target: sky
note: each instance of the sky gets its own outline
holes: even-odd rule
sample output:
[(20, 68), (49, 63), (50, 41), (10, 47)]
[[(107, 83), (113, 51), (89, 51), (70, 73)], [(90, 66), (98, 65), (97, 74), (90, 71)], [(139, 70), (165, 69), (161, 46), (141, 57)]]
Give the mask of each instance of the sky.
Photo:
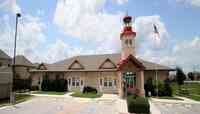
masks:
[[(15, 24), (15, 15), (18, 11), (22, 15), (19, 19), (17, 42), (17, 54), (26, 56), (30, 60), (33, 62), (39, 62), (52, 63), (70, 57), (78, 55), (95, 54), (118, 53), (121, 51), (120, 39), (119, 37), (123, 27), (122, 19), (127, 14), (133, 17), (133, 28), (137, 35), (135, 39), (136, 41), (136, 53), (137, 57), (150, 61), (173, 67), (178, 66), (182, 67), (185, 71), (198, 70), (200, 71), (200, 18), (200, 0), (0, 0), (0, 48), (12, 57), (13, 51)], [(156, 43), (153, 31), (153, 23), (157, 26), (160, 36), (160, 40)]]

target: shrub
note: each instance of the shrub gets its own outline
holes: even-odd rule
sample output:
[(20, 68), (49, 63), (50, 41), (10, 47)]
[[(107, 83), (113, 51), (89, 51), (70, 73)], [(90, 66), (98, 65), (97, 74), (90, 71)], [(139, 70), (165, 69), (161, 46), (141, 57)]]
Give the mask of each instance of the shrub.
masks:
[(155, 87), (154, 89), (152, 78), (149, 78), (145, 84), (144, 86), (145, 92), (145, 96), (149, 96), (148, 94), (150, 91), (151, 95), (155, 95)]
[[(164, 83), (160, 81), (155, 81), (154, 80), (153, 85), (155, 91), (158, 87), (158, 96), (172, 96), (172, 89), (170, 85), (170, 82), (167, 80), (163, 81), (166, 83)], [(153, 96), (156, 96), (156, 90), (153, 95), (152, 93)]]
[(52, 80), (46, 79), (42, 81), (42, 83), (41, 87), (42, 91), (53, 91), (62, 92), (67, 91), (66, 86), (67, 85), (66, 80), (62, 79)]
[(39, 87), (37, 86), (31, 86), (31, 91), (38, 91), (39, 89)]
[(149, 100), (143, 97), (129, 96), (127, 97), (127, 101), (128, 109), (129, 113), (150, 113), (150, 106), (148, 101)]
[(16, 90), (24, 90), (29, 89), (30, 91), (31, 87), (31, 80), (29, 79), (14, 79), (13, 85), (14, 83), (13, 89)]
[(89, 93), (91, 92), (94, 93), (92, 92), (97, 93), (97, 89), (89, 86), (85, 86), (83, 89), (83, 93)]

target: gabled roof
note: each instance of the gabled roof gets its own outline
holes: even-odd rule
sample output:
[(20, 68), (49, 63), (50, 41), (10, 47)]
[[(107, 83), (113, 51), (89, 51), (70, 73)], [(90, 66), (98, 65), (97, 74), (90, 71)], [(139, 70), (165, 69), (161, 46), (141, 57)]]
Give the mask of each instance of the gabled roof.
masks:
[[(46, 65), (47, 69), (47, 71), (74, 71), (70, 69), (68, 69), (72, 62), (76, 60), (84, 66), (84, 69), (79, 69), (79, 71), (93, 71), (110, 70), (117, 70), (117, 68), (111, 69), (100, 69), (99, 67), (104, 63), (106, 59), (108, 59), (114, 63), (117, 67), (118, 62), (119, 63), (121, 56), (121, 54), (117, 53), (115, 54), (111, 54), (93, 55), (87, 55), (77, 56), (65, 59), (52, 64), (48, 64)], [(145, 70), (156, 70), (154, 69), (161, 70), (172, 70), (172, 68), (168, 67), (163, 65), (157, 64), (143, 60), (139, 58), (135, 58), (145, 67)], [(34, 71), (39, 71), (37, 70), (31, 70)]]
[(25, 56), (21, 55), (17, 55), (15, 58), (15, 65), (26, 66), (33, 66), (33, 65)]
[(117, 68), (115, 64), (114, 65), (114, 61), (113, 63), (108, 57), (99, 67), (99, 69), (112, 69)]
[(84, 69), (84, 66), (77, 60), (74, 61), (70, 64), (72, 65), (69, 65), (68, 69), (78, 69), (76, 70), (80, 69), (78, 70), (83, 69)]
[(133, 63), (134, 63), (134, 65), (138, 66), (136, 67), (141, 69), (144, 70), (145, 68), (146, 67), (142, 64), (144, 63), (142, 63), (132, 55), (129, 55), (126, 59), (122, 60), (120, 60), (120, 62), (118, 64), (118, 69), (121, 69), (124, 65), (130, 61)]
[(5, 52), (0, 49), (0, 59), (10, 59), (12, 58), (5, 53)]

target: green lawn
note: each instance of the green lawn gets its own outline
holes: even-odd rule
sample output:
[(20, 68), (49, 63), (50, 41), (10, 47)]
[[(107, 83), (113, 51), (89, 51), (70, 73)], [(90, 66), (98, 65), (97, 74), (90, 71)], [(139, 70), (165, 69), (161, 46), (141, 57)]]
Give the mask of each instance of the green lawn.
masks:
[[(32, 98), (33, 96), (32, 95), (24, 94), (16, 94), (16, 103), (18, 103), (23, 102)], [(0, 107), (3, 106), (11, 104), (10, 103), (10, 99), (8, 98), (6, 99), (4, 99), (0, 100)]]
[(66, 93), (64, 92), (49, 91), (33, 91), (30, 93), (35, 94), (42, 94), (55, 95), (64, 95)]
[(177, 95), (185, 97), (198, 101), (200, 101), (200, 84), (194, 83), (196, 84), (192, 83), (194, 84), (185, 84), (181, 86), (181, 91), (179, 90), (179, 86), (175, 83), (172, 84), (173, 94), (176, 95)]
[(87, 93), (77, 92), (73, 92), (75, 93), (71, 94), (71, 96), (76, 97), (89, 98), (97, 98), (102, 96), (102, 93), (96, 93), (98, 94), (94, 93)]
[(172, 97), (168, 96), (163, 96), (161, 97), (152, 97), (155, 98), (162, 99), (175, 100), (184, 100), (173, 96)]

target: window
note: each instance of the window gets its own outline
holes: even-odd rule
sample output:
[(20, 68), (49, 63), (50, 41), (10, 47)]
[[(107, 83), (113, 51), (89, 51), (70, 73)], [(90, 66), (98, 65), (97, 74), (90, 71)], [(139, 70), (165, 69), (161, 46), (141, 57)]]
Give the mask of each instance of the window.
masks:
[[(72, 86), (75, 86), (75, 87), (80, 86), (80, 83), (81, 85), (83, 84), (83, 81), (81, 82), (79, 77), (72, 77)], [(81, 83), (82, 83), (82, 84)]]
[(72, 86), (75, 86), (75, 77), (73, 77), (72, 80)]
[(127, 46), (129, 42), (128, 43), (128, 39), (127, 40), (126, 38), (125, 43)]
[(132, 45), (132, 40), (130, 38), (129, 43), (131, 47)]
[(76, 86), (79, 86), (80, 84), (80, 82), (79, 78), (76, 78)]
[(104, 78), (104, 86), (107, 87), (107, 78)]
[(109, 87), (112, 87), (112, 82), (113, 82), (110, 78), (108, 81)]
[(56, 74), (56, 79), (57, 81), (60, 77), (60, 75), (58, 74)]

